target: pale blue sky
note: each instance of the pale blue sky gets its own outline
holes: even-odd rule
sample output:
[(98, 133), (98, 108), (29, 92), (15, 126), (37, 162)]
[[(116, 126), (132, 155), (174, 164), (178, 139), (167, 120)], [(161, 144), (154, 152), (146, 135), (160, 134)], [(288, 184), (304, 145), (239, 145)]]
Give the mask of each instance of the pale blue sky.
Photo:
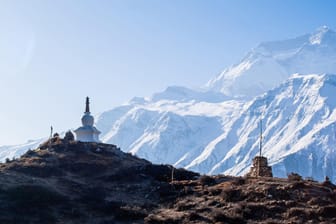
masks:
[(0, 124), (0, 145), (22, 143), (29, 139), (47, 136), (51, 123), (58, 132), (80, 126), (80, 118), (84, 109), (84, 102), (87, 95), (92, 98), (92, 113), (98, 113), (123, 103), (135, 96), (148, 96), (165, 88), (170, 85), (181, 85), (189, 87), (200, 87), (227, 66), (238, 62), (247, 51), (262, 41), (284, 39), (311, 32), (324, 24), (334, 29), (336, 25), (336, 5), (335, 1), (301, 0), (248, 0), (244, 1), (212, 0), (115, 0), (59, 0), (55, 1), (41, 0), (0, 0), (0, 91), (1, 101)]

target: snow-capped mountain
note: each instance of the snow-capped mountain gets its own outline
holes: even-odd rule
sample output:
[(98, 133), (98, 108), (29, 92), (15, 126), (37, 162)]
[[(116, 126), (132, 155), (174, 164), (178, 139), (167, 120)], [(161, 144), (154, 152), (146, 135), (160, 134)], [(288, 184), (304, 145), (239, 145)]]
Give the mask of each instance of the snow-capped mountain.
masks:
[(191, 101), (187, 102), (182, 102), (163, 99), (159, 101), (149, 101), (145, 104), (136, 104), (128, 105), (127, 113), (116, 113), (126, 107), (122, 107), (100, 114), (97, 124), (102, 129), (108, 122), (111, 129), (104, 132), (103, 141), (109, 143), (117, 143), (124, 150), (157, 163), (168, 163), (203, 173), (217, 174), (222, 173), (237, 175), (245, 174), (249, 169), (252, 159), (259, 151), (259, 120), (262, 116), (264, 122), (263, 129), (264, 140), (263, 155), (267, 156), (276, 176), (285, 176), (291, 172), (297, 172), (306, 177), (311, 177), (322, 180), (326, 175), (336, 180), (335, 166), (336, 152), (336, 142), (334, 126), (336, 119), (336, 99), (333, 98), (333, 94), (336, 90), (336, 75), (298, 75), (293, 76), (275, 88), (250, 101), (227, 100), (219, 103)]
[(264, 124), (264, 141), (263, 154), (268, 157), (276, 176), (283, 176), (292, 171), (297, 172), (306, 177), (313, 177), (320, 180), (326, 175), (332, 177), (335, 181), (336, 142), (335, 133), (336, 109), (336, 100), (333, 95), (336, 90), (336, 75), (295, 75), (277, 87), (254, 99), (231, 126), (229, 132), (218, 137), (215, 144), (209, 145), (200, 156), (186, 167), (208, 173), (223, 173), (239, 175), (246, 173), (250, 166), (252, 158), (258, 153), (259, 147), (258, 137), (259, 131), (258, 120), (262, 117)]
[[(193, 101), (184, 102), (162, 99), (159, 101), (149, 101), (145, 104), (133, 104), (121, 107), (105, 112), (99, 116), (96, 124), (99, 129), (103, 130), (102, 141), (109, 143), (117, 143), (124, 151), (131, 152), (156, 163), (168, 163), (180, 166), (185, 166), (198, 157), (203, 150), (213, 139), (222, 134), (223, 130), (227, 128), (240, 113), (241, 109), (245, 104), (242, 102), (229, 100), (218, 103), (191, 100)], [(127, 108), (127, 112), (121, 113), (117, 112)], [(108, 125), (110, 129), (105, 129)]]
[(205, 87), (214, 91), (218, 91), (233, 97), (254, 97), (278, 85), (294, 73), (307, 74), (311, 74), (336, 73), (336, 32), (325, 26), (320, 28), (311, 34), (307, 34), (296, 38), (281, 41), (263, 42), (253, 49), (237, 64), (226, 69), (217, 76), (209, 81)]
[[(221, 173), (236, 175), (246, 174), (250, 166), (252, 158), (258, 153), (259, 139), (259, 119), (263, 119), (263, 155), (267, 156), (276, 176), (285, 176), (291, 172), (297, 172), (303, 176), (321, 180), (327, 175), (336, 182), (336, 146), (336, 131), (334, 126), (336, 119), (336, 100), (334, 96), (336, 87), (336, 61), (336, 32), (324, 27), (313, 33), (289, 40), (263, 43), (249, 53), (240, 63), (225, 70), (217, 77), (209, 81), (205, 89), (201, 91), (174, 86), (149, 98), (134, 97), (129, 103), (102, 113), (96, 117), (96, 126), (102, 131), (101, 138), (103, 142), (117, 144), (123, 151), (132, 153), (156, 163), (167, 163), (204, 173), (214, 174)], [(38, 145), (39, 141), (23, 146), (1, 147), (0, 157), (3, 161), (7, 157), (17, 156), (27, 149)]]

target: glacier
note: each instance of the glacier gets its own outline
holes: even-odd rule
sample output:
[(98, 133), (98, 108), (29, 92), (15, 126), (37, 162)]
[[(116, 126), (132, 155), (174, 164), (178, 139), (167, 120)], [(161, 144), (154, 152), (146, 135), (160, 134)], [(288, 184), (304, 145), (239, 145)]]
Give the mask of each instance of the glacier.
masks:
[[(313, 33), (282, 41), (263, 42), (249, 52), (239, 63), (228, 68), (212, 79), (204, 86), (196, 90), (178, 86), (172, 86), (147, 98), (135, 97), (125, 104), (96, 115), (96, 125), (102, 132), (100, 137), (103, 142), (115, 144), (125, 151), (159, 164), (169, 164), (208, 174), (244, 175), (249, 170), (252, 160), (259, 152), (259, 119), (263, 120), (263, 155), (267, 157), (276, 177), (285, 177), (288, 173), (295, 172), (305, 177), (321, 180), (328, 175), (335, 183), (336, 141), (335, 123), (336, 119), (336, 99), (333, 95), (336, 91), (336, 32), (326, 27), (321, 27)], [(30, 148), (37, 147), (45, 138), (14, 146), (0, 146), (0, 159), (17, 157)]]

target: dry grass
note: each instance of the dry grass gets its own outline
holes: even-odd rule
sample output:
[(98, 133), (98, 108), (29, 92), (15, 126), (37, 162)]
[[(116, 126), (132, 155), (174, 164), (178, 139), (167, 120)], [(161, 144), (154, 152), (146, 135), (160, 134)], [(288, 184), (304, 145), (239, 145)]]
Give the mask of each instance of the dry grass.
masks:
[(0, 223), (114, 223), (118, 224), (133, 223), (177, 223), (181, 224), (236, 223), (336, 223), (336, 189), (333, 184), (327, 181), (320, 183), (310, 180), (304, 180), (296, 174), (289, 175), (288, 179), (274, 178), (248, 178), (224, 176), (202, 176), (198, 178), (195, 173), (175, 168), (173, 182), (171, 182), (171, 166), (159, 165), (154, 165), (144, 160), (122, 152), (114, 146), (103, 144), (95, 144), (70, 142), (62, 143), (63, 139), (58, 139), (49, 150), (45, 144), (40, 150), (31, 150), (21, 158), (0, 165)]
[[(192, 187), (194, 192), (178, 199), (170, 209), (177, 212), (183, 212), (184, 216), (180, 218), (178, 223), (219, 223), (322, 223), (336, 223), (336, 215), (335, 186), (333, 185), (326, 188), (323, 184), (313, 181), (295, 178), (290, 181), (285, 179), (273, 178), (249, 178), (245, 179), (239, 178), (216, 179), (216, 177), (212, 177), (218, 183), (208, 187), (204, 187), (204, 181), (198, 180), (198, 185), (194, 183)], [(160, 209), (155, 213), (155, 217), (160, 217), (160, 223), (169, 223), (170, 218), (166, 220)]]

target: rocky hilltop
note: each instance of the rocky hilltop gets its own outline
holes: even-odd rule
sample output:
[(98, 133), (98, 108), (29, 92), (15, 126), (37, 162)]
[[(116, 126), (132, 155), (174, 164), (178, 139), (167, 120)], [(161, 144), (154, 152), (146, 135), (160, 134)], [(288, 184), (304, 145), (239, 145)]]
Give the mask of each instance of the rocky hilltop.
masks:
[(19, 159), (9, 160), (0, 165), (0, 223), (96, 223), (100, 224), (115, 223), (287, 223), (318, 222), (335, 223), (336, 200), (336, 187), (328, 181), (320, 183), (309, 180), (303, 180), (298, 176), (294, 176), (290, 179), (264, 178), (248, 178), (224, 176), (200, 176), (196, 173), (166, 165), (156, 165), (123, 152), (114, 145), (98, 143), (85, 143), (55, 138), (51, 142), (47, 142), (34, 150), (30, 150)]
[[(73, 141), (66, 141), (62, 139), (55, 139), (51, 144), (46, 143), (35, 150), (30, 150), (20, 158), (0, 165), (0, 202), (1, 206), (0, 223), (135, 223), (141, 223), (147, 215), (161, 204), (174, 199), (178, 195), (170, 186), (172, 166), (154, 165), (147, 161), (122, 152), (114, 145), (91, 143), (84, 143)], [(177, 180), (191, 179), (198, 177), (196, 173), (183, 170), (174, 170), (174, 176)]]

